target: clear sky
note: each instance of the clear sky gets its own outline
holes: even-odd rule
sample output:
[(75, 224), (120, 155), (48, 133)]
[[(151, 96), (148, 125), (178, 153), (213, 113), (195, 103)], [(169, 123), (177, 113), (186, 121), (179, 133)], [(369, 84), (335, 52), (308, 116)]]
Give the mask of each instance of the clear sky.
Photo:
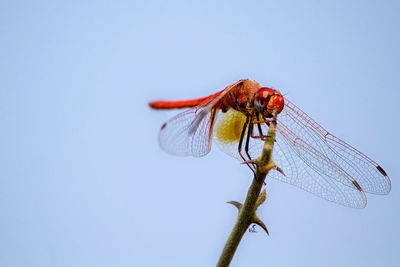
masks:
[(368, 195), (368, 206), (362, 210), (347, 208), (321, 199), (292, 186), (268, 179), (267, 199), (258, 212), (270, 230), (270, 238), (261, 231), (245, 234), (231, 266), (398, 266), (400, 258), (399, 135), (399, 118), (400, 6), (397, 1), (151, 1), (1, 1), (0, 9), (0, 266), (214, 266), (236, 218), (236, 209), (224, 202), (231, 200), (243, 201), (251, 180), (249, 170), (214, 146), (210, 154), (203, 158), (179, 158), (165, 153), (158, 146), (157, 135), (162, 123), (177, 112), (161, 112), (148, 109), (147, 102), (156, 99), (182, 99), (207, 96), (242, 78), (248, 78), (278, 89), (326, 128), (370, 156), (384, 168), (392, 180), (392, 192), (387, 196)]

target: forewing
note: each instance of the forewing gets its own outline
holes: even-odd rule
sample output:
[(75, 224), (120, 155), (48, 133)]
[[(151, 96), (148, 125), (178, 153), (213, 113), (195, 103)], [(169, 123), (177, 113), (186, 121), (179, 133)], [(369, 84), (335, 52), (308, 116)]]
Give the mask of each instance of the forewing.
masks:
[[(365, 192), (377, 194), (389, 194), (391, 187), (390, 180), (382, 168), (377, 163), (350, 145), (328, 132), (305, 113), (286, 98), (284, 109), (278, 117), (279, 118), (278, 129), (286, 138), (299, 152), (306, 163), (327, 175), (333, 177), (345, 185), (352, 186), (354, 179)], [(331, 174), (336, 173), (340, 175)]]
[(308, 152), (300, 149), (291, 142), (278, 130), (276, 137), (276, 141), (274, 145), (273, 159), (276, 165), (282, 169), (285, 175), (275, 171), (271, 171), (268, 176), (296, 186), (304, 190), (330, 201), (343, 205), (355, 208), (363, 208), (366, 204), (366, 199), (365, 194), (361, 191), (353, 184), (344, 184), (336, 177), (341, 177), (342, 173), (335, 171), (328, 173), (323, 171), (319, 168), (331, 168), (329, 162), (325, 162), (319, 158), (312, 159), (320, 163), (320, 166), (316, 167), (316, 163), (310, 164), (307, 160), (310, 156)]
[[(312, 157), (309, 151), (298, 148), (287, 137), (284, 131), (280, 125), (282, 121), (279, 121), (273, 153), (274, 163), (284, 171), (285, 176), (276, 171), (272, 170), (268, 176), (296, 186), (327, 200), (350, 207), (357, 208), (363, 208), (366, 204), (366, 199), (364, 193), (357, 189), (355, 185), (350, 182), (346, 184), (342, 183), (340, 177), (344, 174), (331, 166), (332, 163), (323, 158), (318, 158), (322, 155), (314, 156), (314, 159), (309, 159)], [(214, 134), (220, 148), (226, 153), (242, 161), (238, 151), (238, 144), (240, 137), (239, 132), (235, 132), (235, 129), (241, 131), (245, 120), (245, 116), (239, 112), (230, 109), (227, 113), (221, 114), (216, 124)], [(250, 138), (249, 148), (248, 153), (252, 159), (257, 158), (261, 153), (264, 141), (259, 138)], [(254, 136), (267, 134), (268, 128), (265, 124), (262, 124), (260, 133), (257, 125), (254, 126), (253, 131)], [(318, 163), (309, 164), (307, 163), (315, 159)], [(332, 169), (331, 173), (322, 170), (327, 168)], [(245, 152), (242, 146), (242, 155), (246, 155)], [(317, 169), (316, 164), (322, 165)]]

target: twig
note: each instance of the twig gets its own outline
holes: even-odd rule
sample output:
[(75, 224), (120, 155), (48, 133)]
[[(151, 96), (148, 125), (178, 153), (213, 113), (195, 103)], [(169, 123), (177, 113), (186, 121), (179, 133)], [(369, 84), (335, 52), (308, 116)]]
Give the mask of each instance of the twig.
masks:
[(275, 139), (276, 125), (276, 113), (274, 113), (272, 122), (270, 124), (266, 140), (261, 154), (256, 161), (257, 166), (255, 175), (251, 185), (248, 191), (247, 196), (243, 205), (235, 201), (228, 202), (238, 207), (239, 213), (234, 226), (230, 234), (217, 264), (217, 267), (222, 267), (229, 266), (232, 259), (241, 239), (249, 226), (253, 223), (260, 225), (268, 234), (268, 231), (263, 222), (258, 217), (256, 214), (256, 209), (262, 204), (265, 199), (265, 195), (263, 195), (265, 191), (261, 194), (260, 193), (262, 187), (267, 174), (268, 174), (269, 170), (276, 167), (272, 159), (272, 152)]

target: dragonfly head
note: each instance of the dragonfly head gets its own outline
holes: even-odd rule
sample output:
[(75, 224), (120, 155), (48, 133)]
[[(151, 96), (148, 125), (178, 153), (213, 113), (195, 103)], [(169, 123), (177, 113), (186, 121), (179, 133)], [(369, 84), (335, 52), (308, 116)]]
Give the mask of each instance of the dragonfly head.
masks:
[(262, 113), (268, 117), (275, 111), (279, 114), (282, 110), (284, 106), (284, 99), (280, 92), (270, 88), (266, 87), (259, 88), (254, 99), (254, 105), (256, 109), (256, 110)]

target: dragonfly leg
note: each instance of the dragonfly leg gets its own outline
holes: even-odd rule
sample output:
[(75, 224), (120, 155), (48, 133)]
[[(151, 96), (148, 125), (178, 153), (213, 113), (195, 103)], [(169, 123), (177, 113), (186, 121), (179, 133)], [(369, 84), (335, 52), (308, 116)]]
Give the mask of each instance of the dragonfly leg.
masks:
[(254, 121), (251, 123), (256, 124), (257, 124), (257, 126), (259, 134), (257, 137), (257, 135), (253, 135), (253, 132), (251, 136), (253, 138), (258, 138), (262, 140), (263, 141), (265, 141), (267, 136), (263, 134), (261, 126), (261, 123), (265, 123), (269, 126), (270, 125), (270, 121), (260, 121), (259, 118), (259, 112), (256, 112), (256, 117), (257, 121)]
[[(246, 119), (245, 123), (244, 123), (240, 138), (238, 146), (238, 151), (240, 156), (248, 167), (254, 172), (255, 171), (253, 165), (250, 165), (252, 164), (246, 161), (251, 160), (251, 158), (248, 153), (248, 144), (247, 144), (245, 150), (246, 153), (249, 158), (247, 159), (243, 156), (241, 152), (243, 143), (244, 135), (247, 129), (248, 129), (248, 133), (251, 132), (250, 131), (248, 128), (250, 122), (251, 117), (249, 115)], [(247, 138), (246, 143), (248, 143), (249, 136), (249, 134), (247, 135)]]
[[(251, 162), (253, 160), (250, 155), (249, 153), (249, 149), (250, 137), (253, 133), (253, 124), (251, 122), (251, 118), (250, 120), (247, 128), (247, 132), (246, 143), (244, 147), (244, 151), (245, 151), (248, 158), (249, 158), (248, 162)], [(250, 163), (252, 168), (249, 169), (255, 170), (255, 163), (253, 162), (254, 163)]]
[[(255, 167), (256, 163), (253, 160), (248, 152), (249, 148), (249, 144), (250, 138), (252, 135), (254, 125), (253, 125), (251, 121), (249, 123), (247, 136), (246, 138), (245, 151), (250, 160), (247, 162), (253, 165), (250, 166), (249, 164), (247, 165), (251, 168), (253, 172), (255, 175)], [(265, 185), (266, 185), (265, 181), (264, 184)], [(256, 176), (255, 177), (257, 180)]]
[(253, 125), (251, 121), (250, 121), (248, 125), (248, 130), (246, 139), (245, 148), (245, 152), (248, 157), (248, 158), (251, 162), (252, 159), (248, 151), (249, 151), (249, 144), (250, 138), (252, 135), (253, 129)]
[(243, 141), (244, 134), (246, 130), (247, 126), (249, 122), (248, 118), (246, 118), (246, 120), (243, 126), (243, 127), (240, 138), (238, 145), (238, 150), (239, 154), (244, 161), (246, 160), (241, 153), (241, 149)]
[(260, 113), (258, 111), (254, 114), (256, 115), (256, 120), (251, 123), (256, 124), (260, 124), (265, 123), (269, 126), (272, 121), (272, 118), (265, 118), (262, 114), (261, 117), (262, 115), (262, 120), (260, 120)]

